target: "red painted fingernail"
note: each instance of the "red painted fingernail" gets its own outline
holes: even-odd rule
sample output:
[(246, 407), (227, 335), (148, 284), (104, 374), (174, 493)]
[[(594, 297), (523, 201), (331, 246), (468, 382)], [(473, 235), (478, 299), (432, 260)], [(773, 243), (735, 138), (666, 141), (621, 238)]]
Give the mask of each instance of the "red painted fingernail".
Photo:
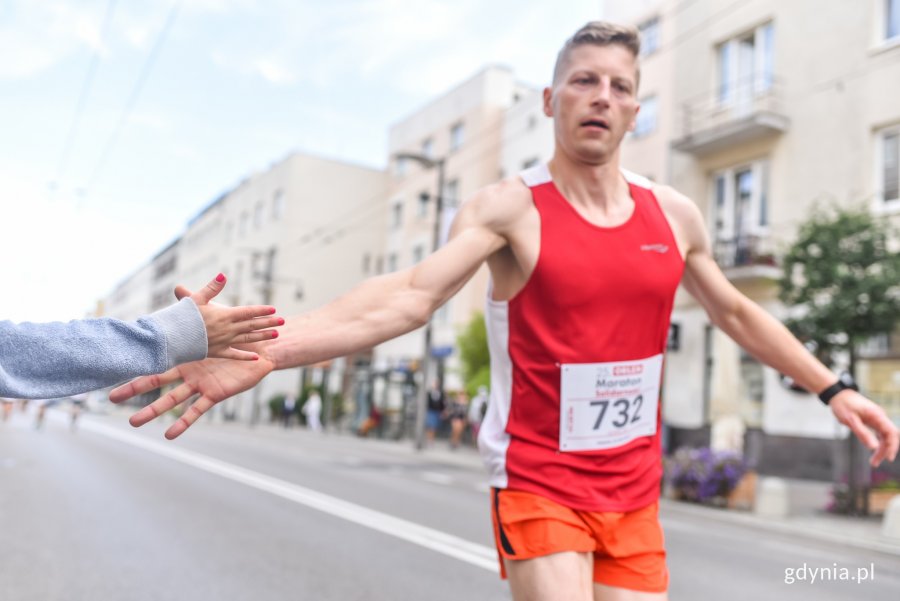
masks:
[(221, 283), (222, 282), (226, 279), (225, 278), (224, 274), (220, 273), (215, 277), (216, 281)]
[(278, 321), (278, 325), (280, 325), (280, 326), (285, 324), (285, 320), (283, 318), (279, 318)]
[(253, 359), (254, 361), (258, 361), (259, 360), (259, 356), (254, 356)]
[(272, 338), (277, 338), (279, 334), (278, 333), (277, 331), (273, 331), (272, 334)]
[(273, 307), (271, 307), (269, 311), (270, 314), (272, 314), (276, 313), (276, 309)]

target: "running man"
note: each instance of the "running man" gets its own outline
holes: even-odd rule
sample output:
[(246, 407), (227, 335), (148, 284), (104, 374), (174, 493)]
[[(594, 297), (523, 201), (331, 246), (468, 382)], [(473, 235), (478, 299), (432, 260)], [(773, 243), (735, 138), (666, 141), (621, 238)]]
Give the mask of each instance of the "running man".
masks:
[(560, 51), (551, 88), (544, 90), (544, 112), (554, 119), (555, 151), (551, 162), (480, 190), (462, 206), (452, 226), (450, 242), (413, 268), (369, 279), (343, 297), (313, 312), (291, 319), (278, 340), (255, 347), (261, 360), (249, 364), (212, 359), (180, 366), (158, 377), (144, 377), (111, 392), (115, 403), (178, 380), (184, 382), (132, 417), (131, 424), (141, 426), (200, 392), (200, 397), (166, 433), (169, 439), (177, 437), (219, 401), (251, 387), (272, 370), (311, 364), (365, 349), (422, 326), (486, 261), (491, 271), (492, 287), (486, 315), (492, 359), (490, 404), (478, 441), (493, 484), (491, 508), (501, 566), (516, 600), (666, 600), (668, 575), (657, 508), (661, 475), (659, 388), (663, 356), (674, 295), (679, 282), (700, 301), (714, 323), (765, 364), (792, 377), (807, 390), (820, 391), (839, 421), (849, 426), (872, 452), (872, 465), (897, 457), (899, 433), (882, 409), (840, 381), (796, 340), (783, 325), (733, 287), (715, 263), (701, 213), (692, 201), (671, 189), (621, 171), (619, 145), (638, 115), (639, 39), (635, 29), (594, 22), (579, 30)]

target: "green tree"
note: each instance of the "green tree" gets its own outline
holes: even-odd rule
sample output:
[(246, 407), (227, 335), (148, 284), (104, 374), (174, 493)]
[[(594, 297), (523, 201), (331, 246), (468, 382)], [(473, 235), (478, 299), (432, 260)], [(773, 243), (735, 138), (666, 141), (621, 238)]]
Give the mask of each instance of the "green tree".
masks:
[(875, 335), (891, 333), (900, 322), (900, 254), (891, 249), (891, 239), (896, 240), (896, 233), (886, 220), (873, 217), (864, 207), (816, 209), (807, 221), (801, 225), (796, 240), (785, 255), (779, 297), (786, 306), (795, 307), (796, 314), (785, 322), (793, 333), (804, 342), (811, 342), (818, 357), (829, 366), (833, 366), (836, 352), (845, 351), (849, 360), (849, 372), (855, 376), (858, 346)]
[[(891, 241), (896, 239), (896, 233), (886, 220), (874, 218), (864, 207), (846, 209), (836, 208), (828, 211), (817, 208), (799, 230), (797, 239), (784, 258), (784, 270), (780, 285), (780, 300), (797, 313), (785, 323), (799, 339), (812, 344), (814, 352), (827, 365), (834, 366), (836, 352), (846, 352), (850, 374), (856, 376), (857, 350), (861, 343), (874, 336), (893, 332), (900, 321), (900, 254), (891, 249)], [(844, 499), (839, 511), (851, 513), (864, 512), (868, 485), (860, 467), (860, 458), (865, 456), (861, 446), (851, 437), (847, 442), (848, 463), (847, 484), (835, 484), (835, 499)]]
[(485, 323), (482, 313), (476, 313), (459, 336), (457, 341), (463, 368), (463, 374), (466, 390), (470, 396), (474, 396), (479, 386), (489, 386), (490, 380), (490, 360)]

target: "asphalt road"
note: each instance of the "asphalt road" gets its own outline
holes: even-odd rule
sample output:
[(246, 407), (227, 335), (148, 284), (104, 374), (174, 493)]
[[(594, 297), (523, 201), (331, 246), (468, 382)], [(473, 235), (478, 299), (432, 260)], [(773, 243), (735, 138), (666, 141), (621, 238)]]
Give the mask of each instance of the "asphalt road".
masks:
[[(84, 418), (77, 432), (70, 431), (63, 415), (56, 413), (37, 431), (28, 416), (18, 414), (0, 429), (0, 599), (7, 600), (314, 600), (509, 600), (506, 585), (498, 579), (492, 545), (485, 478), (471, 451), (412, 453), (407, 445), (264, 427), (251, 430), (239, 425), (201, 424), (173, 444), (162, 439), (163, 424), (131, 430), (122, 415)], [(900, 558), (797, 537), (779, 536), (672, 508), (664, 512), (672, 575), (671, 599), (897, 600), (900, 596)], [(860, 583), (859, 576), (874, 564), (874, 576)], [(858, 581), (822, 580), (823, 575), (838, 578), (845, 574)], [(810, 582), (812, 568), (818, 570), (817, 582)], [(784, 582), (793, 569), (794, 584)]]

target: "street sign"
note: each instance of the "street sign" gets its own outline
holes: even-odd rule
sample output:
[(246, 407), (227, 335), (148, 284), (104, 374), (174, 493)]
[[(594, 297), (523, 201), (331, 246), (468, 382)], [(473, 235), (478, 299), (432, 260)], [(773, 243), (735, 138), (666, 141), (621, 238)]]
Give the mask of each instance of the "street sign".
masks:
[(444, 346), (437, 346), (432, 348), (431, 352), (431, 356), (435, 358), (445, 358), (449, 356), (453, 353), (454, 347), (450, 345), (446, 345)]

